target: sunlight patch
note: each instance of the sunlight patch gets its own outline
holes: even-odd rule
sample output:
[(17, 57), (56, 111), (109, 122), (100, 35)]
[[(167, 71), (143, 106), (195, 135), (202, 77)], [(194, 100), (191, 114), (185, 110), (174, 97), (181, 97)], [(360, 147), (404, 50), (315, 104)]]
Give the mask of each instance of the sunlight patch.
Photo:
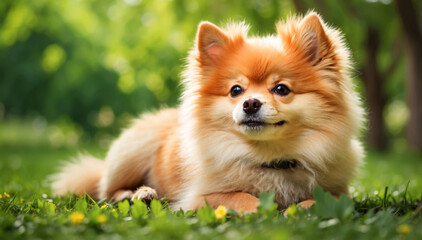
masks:
[(45, 50), (44, 51), (41, 62), (42, 69), (47, 73), (52, 73), (54, 72), (65, 62), (66, 58), (66, 54), (63, 48), (57, 44), (52, 44), (48, 46), (47, 46)]

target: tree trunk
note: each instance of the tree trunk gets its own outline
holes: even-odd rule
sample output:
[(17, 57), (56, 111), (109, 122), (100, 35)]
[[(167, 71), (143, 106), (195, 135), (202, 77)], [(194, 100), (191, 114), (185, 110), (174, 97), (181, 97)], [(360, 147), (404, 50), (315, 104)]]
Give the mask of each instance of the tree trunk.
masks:
[(367, 32), (367, 36), (365, 46), (367, 54), (363, 72), (363, 80), (365, 85), (367, 102), (369, 106), (369, 127), (367, 135), (367, 139), (371, 147), (373, 147), (378, 150), (385, 150), (387, 147), (387, 141), (383, 116), (383, 111), (386, 101), (384, 90), (384, 82), (378, 69), (377, 64), (377, 54), (380, 43), (380, 35), (377, 29), (369, 27)]
[(407, 61), (407, 85), (408, 103), (410, 111), (410, 116), (407, 128), (407, 138), (410, 146), (415, 149), (422, 150), (422, 33), (419, 22), (418, 13), (415, 8), (415, 6), (411, 0), (395, 0), (397, 8), (401, 20), (406, 41)]

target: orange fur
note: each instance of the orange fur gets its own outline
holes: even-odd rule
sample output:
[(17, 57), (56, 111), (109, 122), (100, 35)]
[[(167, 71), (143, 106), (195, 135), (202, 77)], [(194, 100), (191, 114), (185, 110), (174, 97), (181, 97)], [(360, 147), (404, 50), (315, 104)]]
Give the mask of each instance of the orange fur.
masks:
[(259, 205), (259, 199), (250, 194), (242, 192), (229, 192), (227, 193), (214, 193), (208, 194), (203, 196), (205, 200), (200, 200), (195, 207), (196, 208), (204, 207), (208, 203), (212, 208), (216, 208), (221, 205), (231, 209), (235, 209), (239, 212), (256, 212)]
[[(104, 162), (91, 159), (96, 165), (91, 174), (79, 175), (80, 163), (69, 163), (55, 177), (54, 190), (59, 196), (69, 191), (79, 194), (87, 190), (97, 198), (120, 200), (126, 198), (156, 196), (150, 187), (156, 190), (159, 198), (166, 196), (171, 201), (173, 209), (195, 209), (204, 205), (204, 198), (214, 207), (222, 205), (241, 211), (255, 211), (258, 205), (257, 195), (270, 190), (275, 193), (275, 199), (281, 208), (302, 201), (302, 205), (310, 205), (314, 186), (319, 186), (335, 195), (348, 192), (348, 184), (362, 162), (363, 150), (357, 138), (363, 121), (363, 111), (349, 75), (349, 54), (338, 31), (328, 26), (313, 12), (304, 17), (294, 17), (277, 24), (277, 34), (264, 37), (248, 37), (248, 27), (245, 23), (231, 24), (223, 29), (205, 21), (199, 25), (195, 45), (188, 58), (188, 65), (183, 75), (184, 90), (180, 107), (146, 115), (139, 119), (114, 142)], [(262, 104), (257, 114), (263, 127), (253, 129), (244, 124), (246, 116), (244, 103), (249, 99), (258, 99)], [(275, 159), (294, 159), (299, 163), (296, 168), (283, 170), (267, 169), (260, 166), (264, 163), (268, 163)], [(274, 88), (280, 84), (287, 86), (290, 91), (286, 96), (275, 94)], [(244, 90), (239, 96), (231, 96), (231, 90), (236, 84)], [(76, 178), (80, 180), (76, 187), (71, 180)]]

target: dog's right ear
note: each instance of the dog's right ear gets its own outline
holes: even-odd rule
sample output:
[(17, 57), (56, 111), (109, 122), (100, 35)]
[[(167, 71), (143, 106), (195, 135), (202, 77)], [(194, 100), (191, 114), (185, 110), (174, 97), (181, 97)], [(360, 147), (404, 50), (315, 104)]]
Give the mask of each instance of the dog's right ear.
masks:
[(223, 54), (229, 43), (230, 38), (219, 28), (215, 25), (209, 22), (201, 22), (198, 28), (197, 37), (196, 39), (197, 43), (197, 47), (199, 51), (199, 57), (202, 63), (206, 65), (214, 65), (222, 58)]
[(330, 42), (326, 34), (322, 21), (319, 16), (315, 13), (311, 12), (311, 13), (304, 17), (305, 18), (301, 21), (299, 29), (295, 37), (296, 37), (295, 41), (299, 44), (308, 60), (310, 62), (315, 64), (320, 59), (324, 58), (327, 54), (330, 48)]

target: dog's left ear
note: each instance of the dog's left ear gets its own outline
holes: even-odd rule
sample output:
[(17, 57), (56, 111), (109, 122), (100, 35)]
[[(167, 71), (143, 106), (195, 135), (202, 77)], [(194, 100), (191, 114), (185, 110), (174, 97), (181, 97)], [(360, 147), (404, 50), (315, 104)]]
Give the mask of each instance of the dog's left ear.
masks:
[(213, 65), (217, 63), (221, 58), (229, 42), (230, 38), (219, 28), (215, 25), (209, 22), (201, 22), (198, 28), (197, 37), (196, 42), (197, 40), (197, 47), (199, 51), (199, 56), (201, 61), (206, 65)]
[(319, 16), (315, 13), (310, 13), (301, 21), (299, 27), (298, 31), (295, 36), (295, 40), (296, 42), (304, 53), (308, 61), (314, 65), (315, 65), (326, 55), (329, 50), (330, 42), (325, 32), (323, 25)]

